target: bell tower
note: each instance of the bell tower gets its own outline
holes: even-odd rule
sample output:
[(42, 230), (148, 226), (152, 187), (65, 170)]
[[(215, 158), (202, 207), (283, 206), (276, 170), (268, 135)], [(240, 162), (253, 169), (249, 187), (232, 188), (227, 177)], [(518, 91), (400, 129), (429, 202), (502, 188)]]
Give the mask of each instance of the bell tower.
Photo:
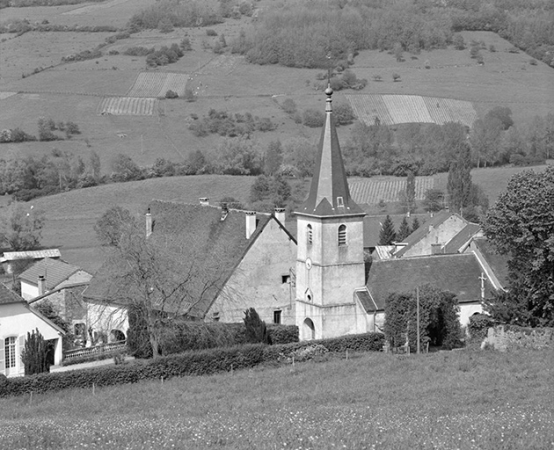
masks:
[(354, 296), (354, 289), (365, 287), (365, 280), (363, 246), (363, 219), (365, 212), (351, 199), (337, 134), (332, 115), (332, 90), (329, 86), (326, 91), (326, 118), (319, 145), (316, 163), (308, 197), (305, 203), (295, 212), (297, 219), (296, 306), (296, 323), (299, 328), (301, 340), (326, 338), (366, 331), (358, 326)]

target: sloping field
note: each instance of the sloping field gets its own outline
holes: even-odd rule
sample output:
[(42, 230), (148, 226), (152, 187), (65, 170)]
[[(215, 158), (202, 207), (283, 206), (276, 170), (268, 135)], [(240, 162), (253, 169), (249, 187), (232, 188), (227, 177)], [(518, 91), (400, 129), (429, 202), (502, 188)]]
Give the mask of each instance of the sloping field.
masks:
[(441, 125), (447, 122), (459, 122), (470, 127), (477, 118), (477, 114), (471, 102), (452, 99), (409, 95), (344, 95), (350, 103), (358, 118), (368, 125), (374, 124), (377, 117), (382, 124), (389, 125), (408, 123), (435, 123)]
[(137, 115), (142, 116), (149, 115), (153, 115), (157, 108), (158, 99), (152, 98), (117, 97), (109, 97), (103, 99), (100, 106), (100, 115), (110, 114), (115, 115)]
[(189, 75), (180, 73), (163, 73), (141, 72), (132, 87), (128, 93), (128, 97), (165, 97), (166, 92), (169, 90), (176, 92), (179, 96), (183, 96), (185, 91), (187, 81), (189, 80)]
[(79, 8), (69, 11), (63, 13), (63, 15), (74, 15), (87, 14), (93, 11), (103, 9), (110, 8), (116, 5), (126, 2), (130, 0), (111, 0), (113, 1), (103, 3), (90, 5)]
[(438, 124), (441, 125), (448, 122), (459, 122), (470, 127), (477, 118), (477, 113), (470, 102), (452, 99), (437, 98), (431, 97), (422, 97), (433, 121)]
[(10, 97), (17, 94), (17, 92), (0, 92), (0, 100), (2, 100)]
[[(386, 202), (397, 202), (399, 199), (399, 193), (406, 190), (406, 178), (394, 178), (396, 179), (385, 180), (363, 179), (353, 179), (349, 180), (350, 191), (353, 198), (357, 203), (377, 204), (381, 199)], [(434, 181), (433, 177), (416, 177), (416, 200), (423, 200), (425, 192), (434, 187)]]

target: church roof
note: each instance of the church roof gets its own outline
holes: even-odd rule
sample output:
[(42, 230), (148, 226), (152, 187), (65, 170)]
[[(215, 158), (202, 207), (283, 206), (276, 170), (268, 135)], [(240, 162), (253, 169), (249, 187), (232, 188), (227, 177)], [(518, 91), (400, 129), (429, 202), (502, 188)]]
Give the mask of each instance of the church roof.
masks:
[[(387, 297), (392, 293), (398, 293), (413, 292), (419, 286), (430, 284), (455, 294), (460, 304), (481, 301), (481, 282), (480, 278), (483, 272), (478, 260), (472, 252), (463, 254), (439, 255), (374, 261), (371, 266), (367, 283), (367, 287), (377, 305), (383, 305)], [(494, 288), (490, 280), (486, 278), (485, 285), (485, 297), (489, 298)]]
[(319, 145), (315, 168), (308, 197), (306, 201), (296, 212), (300, 214), (313, 215), (321, 217), (328, 216), (361, 215), (366, 214), (351, 198), (343, 162), (338, 138), (332, 114), (332, 90), (329, 86), (325, 92), (327, 96), (326, 105), (326, 115)]
[[(192, 308), (187, 313), (191, 316), (203, 318), (240, 262), (269, 222), (275, 219), (269, 214), (257, 213), (256, 218), (256, 229), (250, 238), (246, 239), (246, 223), (244, 211), (230, 210), (224, 216), (222, 209), (217, 207), (175, 203), (175, 202), (154, 201), (149, 205), (154, 224), (153, 232), (149, 239), (166, 247), (171, 243), (168, 257), (176, 261), (182, 261), (184, 270), (193, 270), (195, 276), (187, 283), (188, 297), (192, 303)], [(125, 305), (134, 288), (128, 284), (125, 268), (117, 258), (112, 258), (102, 266), (94, 276), (83, 295), (87, 299)], [(182, 304), (165, 306), (164, 311), (171, 312), (186, 311), (190, 305), (182, 302)], [(188, 265), (189, 261), (194, 261), (194, 265)]]

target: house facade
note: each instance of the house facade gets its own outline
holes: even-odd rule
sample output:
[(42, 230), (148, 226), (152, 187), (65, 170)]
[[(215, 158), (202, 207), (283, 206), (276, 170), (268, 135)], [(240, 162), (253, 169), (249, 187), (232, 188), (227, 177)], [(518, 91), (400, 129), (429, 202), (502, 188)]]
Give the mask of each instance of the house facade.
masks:
[(4, 285), (0, 283), (0, 373), (8, 377), (24, 376), (24, 365), (21, 359), (28, 333), (38, 330), (49, 345), (48, 359), (51, 365), (61, 364), (62, 356), (62, 338), (64, 331), (30, 307), (24, 299), (13, 292)]

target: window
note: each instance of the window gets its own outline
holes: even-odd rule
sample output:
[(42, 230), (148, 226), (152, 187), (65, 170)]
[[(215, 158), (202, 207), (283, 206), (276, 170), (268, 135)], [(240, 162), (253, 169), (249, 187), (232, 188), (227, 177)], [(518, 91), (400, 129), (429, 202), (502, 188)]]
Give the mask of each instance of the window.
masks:
[(307, 226), (307, 244), (310, 245), (312, 244), (313, 240), (313, 232), (312, 227), (309, 223)]
[(307, 289), (305, 292), (305, 300), (309, 302), (312, 302), (313, 300), (313, 295), (310, 289)]
[(16, 337), (9, 337), (5, 339), (5, 368), (7, 369), (16, 367)]
[(343, 197), (337, 197), (337, 207), (342, 208), (344, 208), (344, 204)]
[(288, 275), (283, 275), (281, 276), (282, 282), (282, 284), (289, 284), (290, 282), (290, 275), (286, 274)]
[(215, 322), (219, 322), (220, 320), (220, 314), (217, 310), (216, 312), (213, 312), (212, 317), (213, 321)]
[(338, 245), (341, 246), (345, 246), (347, 241), (346, 238), (346, 225), (340, 225), (339, 229), (338, 230)]
[(282, 311), (280, 310), (275, 310), (273, 316), (273, 322), (276, 324), (280, 324), (281, 322), (281, 315)]

